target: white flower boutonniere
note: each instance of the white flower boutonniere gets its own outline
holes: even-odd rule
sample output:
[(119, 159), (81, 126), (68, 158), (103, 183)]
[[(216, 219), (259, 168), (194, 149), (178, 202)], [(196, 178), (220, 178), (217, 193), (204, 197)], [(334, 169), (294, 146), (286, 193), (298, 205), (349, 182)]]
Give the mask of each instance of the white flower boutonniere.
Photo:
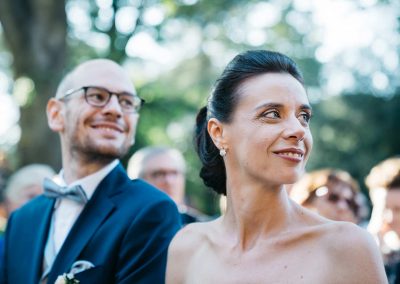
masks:
[(79, 280), (75, 279), (73, 274), (71, 273), (65, 273), (62, 275), (58, 276), (54, 284), (79, 284), (80, 282)]

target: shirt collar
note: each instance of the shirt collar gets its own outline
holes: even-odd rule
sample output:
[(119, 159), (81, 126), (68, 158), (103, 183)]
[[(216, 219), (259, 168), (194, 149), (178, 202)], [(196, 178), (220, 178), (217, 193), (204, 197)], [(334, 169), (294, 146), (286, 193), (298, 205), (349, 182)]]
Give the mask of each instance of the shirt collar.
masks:
[(78, 184), (82, 187), (86, 194), (89, 200), (91, 198), (95, 190), (102, 180), (118, 165), (119, 161), (120, 160), (116, 159), (98, 171), (94, 173), (73, 182), (68, 185), (66, 183), (63, 176), (63, 170), (62, 168), (60, 172), (55, 178), (55, 182), (61, 185), (66, 186), (71, 186), (78, 185)]

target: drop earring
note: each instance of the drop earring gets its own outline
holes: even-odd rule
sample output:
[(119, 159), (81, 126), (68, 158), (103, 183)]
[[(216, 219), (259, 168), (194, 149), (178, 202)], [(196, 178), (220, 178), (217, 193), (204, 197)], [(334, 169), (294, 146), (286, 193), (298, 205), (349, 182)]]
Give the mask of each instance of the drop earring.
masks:
[(225, 157), (227, 152), (226, 151), (224, 148), (221, 148), (219, 153), (221, 157)]

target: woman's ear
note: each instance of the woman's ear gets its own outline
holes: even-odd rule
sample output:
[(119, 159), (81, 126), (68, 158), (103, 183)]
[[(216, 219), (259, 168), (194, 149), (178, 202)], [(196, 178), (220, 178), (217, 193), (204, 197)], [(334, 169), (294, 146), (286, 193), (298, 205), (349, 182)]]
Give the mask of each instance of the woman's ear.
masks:
[(218, 119), (214, 118), (210, 118), (207, 125), (207, 129), (208, 131), (210, 136), (217, 148), (221, 149), (222, 148), (227, 149), (224, 134), (224, 126)]
[(51, 130), (55, 132), (62, 132), (64, 129), (64, 119), (62, 113), (62, 102), (54, 98), (52, 98), (48, 101), (46, 110), (47, 116), (48, 124)]

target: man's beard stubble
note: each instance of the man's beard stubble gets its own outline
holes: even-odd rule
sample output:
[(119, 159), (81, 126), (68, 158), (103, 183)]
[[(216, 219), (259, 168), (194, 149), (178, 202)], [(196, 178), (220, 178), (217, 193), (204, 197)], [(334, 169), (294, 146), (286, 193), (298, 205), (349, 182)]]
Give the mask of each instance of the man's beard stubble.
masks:
[(124, 145), (120, 148), (115, 151), (112, 151), (104, 149), (98, 149), (102, 147), (97, 147), (90, 145), (86, 145), (86, 147), (81, 145), (73, 144), (71, 148), (71, 156), (79, 156), (79, 159), (83, 160), (87, 163), (97, 163), (105, 165), (111, 162), (116, 159), (120, 159), (124, 157), (128, 152), (130, 147)]
[(72, 139), (69, 139), (69, 143), (70, 153), (71, 157), (74, 157), (87, 163), (98, 163), (104, 165), (106, 165), (116, 159), (120, 159), (126, 155), (134, 142), (134, 138), (132, 138), (131, 144), (126, 141), (118, 148), (104, 146), (100, 145), (96, 145), (96, 141), (92, 141), (94, 139), (88, 136), (80, 137), (78, 136), (80, 135), (76, 129), (70, 129), (68, 136)]

